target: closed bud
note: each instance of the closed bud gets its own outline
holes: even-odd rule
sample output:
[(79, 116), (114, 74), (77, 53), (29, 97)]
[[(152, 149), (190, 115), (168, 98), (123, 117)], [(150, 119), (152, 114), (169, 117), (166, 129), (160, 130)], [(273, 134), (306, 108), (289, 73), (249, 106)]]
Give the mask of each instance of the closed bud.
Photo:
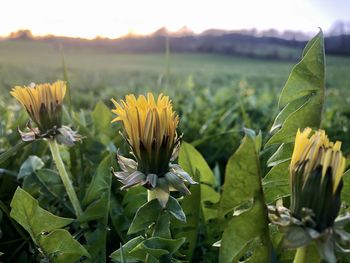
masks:
[(111, 122), (121, 121), (124, 129), (123, 135), (130, 147), (135, 160), (126, 158), (118, 154), (118, 159), (119, 165), (122, 171), (114, 173), (120, 181), (124, 184), (123, 188), (128, 188), (137, 185), (143, 185), (148, 189), (155, 192), (158, 199), (161, 205), (165, 206), (171, 190), (176, 190), (184, 194), (191, 194), (183, 182), (186, 181), (191, 184), (195, 184), (191, 177), (179, 166), (175, 166), (171, 162), (177, 158), (180, 141), (176, 131), (179, 121), (179, 117), (172, 108), (172, 104), (168, 96), (163, 96), (161, 93), (156, 100), (152, 94), (148, 92), (147, 97), (142, 95), (137, 98), (133, 95), (127, 95), (126, 98), (119, 103), (112, 99), (115, 108), (111, 111), (118, 116)]
[(29, 120), (27, 127), (28, 131), (25, 132), (19, 131), (23, 141), (32, 141), (39, 138), (51, 138), (56, 137), (57, 141), (71, 146), (76, 141), (80, 140), (81, 137), (74, 131), (73, 131), (68, 127), (62, 125), (62, 112), (63, 102), (66, 91), (66, 84), (62, 81), (57, 81), (51, 84), (47, 83), (37, 85), (33, 83), (29, 86), (17, 86), (13, 88), (10, 94), (18, 100), (23, 106), (36, 126), (37, 127), (33, 127)]

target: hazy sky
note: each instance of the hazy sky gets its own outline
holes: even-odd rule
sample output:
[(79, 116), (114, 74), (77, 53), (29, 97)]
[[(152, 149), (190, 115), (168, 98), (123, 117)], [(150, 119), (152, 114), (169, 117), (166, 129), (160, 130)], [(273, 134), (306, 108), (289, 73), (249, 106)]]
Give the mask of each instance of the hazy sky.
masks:
[(160, 0), (63, 0), (56, 1), (43, 0), (1, 0), (0, 5), (0, 35), (6, 35), (19, 29), (29, 29), (36, 35), (43, 35), (51, 33), (56, 35), (77, 36), (91, 38), (96, 36), (117, 37), (131, 32), (144, 34), (152, 32), (163, 26), (171, 30), (177, 30), (183, 26), (187, 26), (197, 33), (209, 28), (232, 29), (252, 28), (263, 29), (274, 28), (278, 30), (290, 29), (314, 32), (320, 27), (327, 31), (336, 20), (350, 21), (350, 0), (216, 0), (212, 1), (206, 0), (176, 0), (172, 1)]

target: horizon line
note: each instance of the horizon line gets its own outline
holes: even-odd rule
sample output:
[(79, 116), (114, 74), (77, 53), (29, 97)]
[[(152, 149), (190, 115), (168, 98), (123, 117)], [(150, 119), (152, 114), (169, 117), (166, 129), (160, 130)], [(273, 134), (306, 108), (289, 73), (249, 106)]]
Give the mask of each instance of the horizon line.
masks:
[[(280, 30), (274, 28), (264, 29), (251, 28), (233, 29), (211, 28), (206, 29), (199, 32), (195, 32), (188, 27), (184, 26), (177, 30), (173, 31), (168, 29), (167, 27), (163, 26), (152, 32), (146, 33), (140, 33), (133, 31), (113, 37), (105, 36), (101, 35), (97, 35), (93, 37), (87, 37), (75, 35), (64, 35), (52, 33), (40, 34), (33, 34), (31, 29), (26, 28), (22, 28), (11, 32), (5, 35), (0, 35), (0, 39), (13, 39), (22, 34), (27, 34), (31, 38), (35, 39), (39, 39), (51, 37), (56, 38), (72, 38), (88, 40), (94, 40), (99, 39), (112, 40), (135, 37), (147, 37), (156, 35), (183, 36), (189, 35), (198, 36), (202, 35), (206, 33), (211, 34), (217, 34), (238, 33), (250, 35), (254, 36), (259, 37), (270, 35), (283, 38), (287, 34), (294, 34), (300, 37), (309, 37), (315, 32), (310, 32), (299, 30), (288, 29)], [(350, 32), (346, 32), (347, 34)]]

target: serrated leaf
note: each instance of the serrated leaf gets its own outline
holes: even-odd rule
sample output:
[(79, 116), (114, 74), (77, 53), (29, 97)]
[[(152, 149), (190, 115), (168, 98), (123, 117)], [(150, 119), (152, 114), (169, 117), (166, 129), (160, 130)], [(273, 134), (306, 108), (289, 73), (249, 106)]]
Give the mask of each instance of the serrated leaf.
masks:
[(82, 257), (90, 257), (90, 255), (82, 245), (72, 237), (70, 233), (62, 228), (73, 222), (74, 219), (58, 217), (40, 207), (37, 200), (32, 197), (21, 188), (18, 187), (11, 202), (11, 211), (10, 216), (18, 222), (30, 235), (35, 244), (40, 247), (42, 252), (50, 262), (73, 262), (78, 260)]
[(284, 197), (288, 196), (290, 194), (289, 175), (289, 161), (285, 161), (285, 162), (280, 163), (272, 168), (263, 179), (263, 184), (265, 196), (265, 199), (267, 203), (272, 203), (277, 200)]
[(272, 156), (268, 159), (267, 164), (268, 167), (272, 167), (284, 162), (289, 161), (291, 158), (292, 153), (294, 146), (292, 143), (286, 143), (288, 144), (282, 143), (280, 146)]
[(278, 130), (270, 139), (265, 146), (275, 144), (292, 142), (298, 128), (303, 129), (306, 127), (317, 128), (320, 126), (323, 104), (324, 104), (325, 82), (325, 73), (324, 42), (322, 30), (308, 43), (304, 50), (302, 59), (293, 69), (282, 91), (279, 102), (279, 107), (282, 109), (280, 114), (278, 115), (271, 130)]
[(250, 262), (269, 262), (270, 258), (271, 243), (269, 235), (267, 212), (264, 199), (261, 182), (262, 176), (261, 176), (259, 156), (255, 142), (256, 138), (246, 134), (240, 146), (229, 160), (226, 168), (225, 181), (221, 198), (219, 214), (223, 218), (229, 213), (233, 213), (233, 216), (227, 225), (222, 236), (221, 245), (219, 255), (219, 262), (226, 263), (237, 262), (240, 258), (248, 257)]
[(219, 258), (219, 263), (224, 263), (239, 262), (242, 257), (246, 260), (257, 263), (262, 262), (269, 262), (270, 254), (270, 241), (268, 237), (268, 232), (266, 220), (262, 219), (267, 216), (260, 208), (265, 205), (259, 201), (255, 201), (252, 207), (238, 216), (233, 216), (227, 226), (223, 234), (221, 242)]
[(223, 186), (223, 191), (220, 202), (220, 216), (223, 217), (229, 212), (233, 212), (234, 208), (260, 195), (260, 167), (255, 146), (255, 140), (249, 136), (245, 136), (238, 150), (230, 158), (226, 167), (225, 178), (225, 182)]
[(289, 103), (282, 109), (275, 119), (270, 131), (272, 134), (280, 128), (285, 121), (287, 117), (297, 110), (308, 101), (308, 97), (306, 96), (305, 96)]
[(22, 188), (17, 188), (10, 205), (12, 209), (10, 214), (22, 227), (26, 229), (31, 236), (33, 240), (36, 240), (37, 236), (44, 232), (48, 232), (65, 227), (74, 221), (73, 219), (60, 217), (56, 216), (49, 212), (43, 209), (39, 206), (38, 201), (33, 198), (26, 192)]

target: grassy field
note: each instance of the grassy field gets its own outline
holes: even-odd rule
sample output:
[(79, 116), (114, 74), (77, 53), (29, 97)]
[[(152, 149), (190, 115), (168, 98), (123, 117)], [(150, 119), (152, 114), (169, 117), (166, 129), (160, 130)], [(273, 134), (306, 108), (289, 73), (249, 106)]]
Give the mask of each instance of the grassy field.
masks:
[[(280, 97), (293, 105), (280, 115), (285, 119), (281, 130), (286, 127), (289, 131), (278, 144), (267, 146), (265, 142), (271, 138), (270, 130), (278, 111), (278, 98), (295, 62), (266, 60), (208, 54), (170, 54), (168, 60), (166, 54), (116, 54), (97, 49), (79, 48), (64, 48), (64, 57), (71, 93), (73, 110), (69, 106), (69, 96), (64, 100), (63, 123), (78, 131), (84, 139), (72, 147), (59, 146), (51, 139), (62, 140), (62, 134), (54, 133), (56, 124), (49, 130), (50, 138), (37, 140), (27, 145), (17, 143), (21, 140), (17, 128), (24, 129), (28, 120), (28, 113), (8, 94), (12, 87), (31, 83), (52, 82), (65, 76), (59, 45), (29, 41), (0, 41), (0, 158), (0, 236), (0, 255), (5, 262), (38, 262), (42, 259), (61, 256), (61, 247), (68, 248), (69, 257), (73, 250), (84, 263), (84, 255), (64, 240), (87, 249), (95, 259), (91, 262), (105, 262), (107, 256), (134, 237), (137, 231), (142, 232), (142, 242), (152, 242), (145, 255), (139, 249), (142, 245), (135, 245), (136, 253), (147, 259), (151, 252), (160, 255), (170, 245), (168, 237), (187, 237), (177, 256), (189, 262), (216, 263), (221, 255), (235, 249), (235, 258), (240, 262), (259, 261), (262, 249), (270, 250), (270, 229), (276, 262), (292, 262), (293, 255), (282, 248), (282, 237), (275, 228), (269, 227), (265, 203), (278, 200), (288, 204), (289, 183), (286, 158), (292, 137), (297, 127), (319, 126), (323, 102), (323, 79), (322, 38), (320, 33), (297, 71), (293, 71), (293, 80), (306, 86), (295, 90), (295, 86), (288, 84), (286, 95)], [(169, 95), (180, 118), (179, 134), (183, 134), (183, 140), (192, 144), (182, 143), (179, 163), (199, 184), (190, 186), (191, 196), (179, 199), (185, 213), (177, 206), (164, 208), (153, 206), (145, 188), (140, 186), (126, 191), (120, 189), (121, 185), (116, 176), (111, 176), (111, 167), (117, 171), (124, 167), (116, 162), (116, 152), (127, 155), (130, 148), (117, 131), (123, 131), (120, 123), (112, 123), (111, 98), (120, 99), (129, 93), (141, 94), (150, 91)], [(341, 140), (344, 154), (348, 159), (350, 152), (350, 58), (327, 56), (326, 73), (326, 101), (321, 124), (332, 141)], [(340, 193), (334, 189), (328, 176), (339, 163), (337, 158), (327, 169), (327, 179), (320, 189), (304, 187), (302, 201), (308, 192), (325, 193), (336, 203)], [(69, 188), (71, 194), (76, 191), (77, 197), (68, 196), (55, 168), (60, 168), (61, 174), (65, 167), (71, 176), (63, 174), (65, 180), (73, 180), (73, 189)], [(284, 161), (270, 170), (266, 161), (275, 153), (281, 141), (286, 146), (278, 161)], [(176, 219), (188, 217), (186, 225), (169, 218), (171, 209), (176, 209)], [(76, 219), (64, 219), (65, 225), (51, 214), (45, 214), (45, 210), (57, 215)], [(70, 200), (76, 204), (81, 202), (83, 213), (70, 207)], [(165, 193), (171, 184), (160, 185), (156, 193)], [(300, 174), (307, 160), (298, 163), (302, 168), (293, 169), (292, 174)], [(172, 174), (162, 172), (157, 179), (159, 183)], [(159, 119), (154, 120), (154, 129), (149, 134), (161, 127)], [(58, 232), (67, 238), (48, 239)], [(220, 250), (212, 244), (223, 238)], [(151, 150), (157, 144), (158, 136), (153, 136)], [(348, 178), (344, 183), (345, 192), (349, 192)], [(320, 174), (321, 169), (318, 165), (312, 175)], [(150, 160), (146, 156), (137, 170)], [(309, 68), (317, 68), (317, 75), (310, 73)], [(327, 151), (326, 157), (317, 157), (318, 161), (330, 158)], [(39, 114), (45, 120), (41, 103)], [(138, 147), (144, 152), (144, 143), (140, 142)], [(328, 209), (333, 203), (321, 204)], [(350, 200), (341, 207), (345, 211)], [(242, 140), (245, 131), (250, 134)], [(154, 171), (146, 170), (148, 177)], [(316, 195), (312, 195), (310, 200), (316, 200)], [(181, 196), (176, 192), (173, 199)], [(44, 210), (38, 210), (38, 203)], [(308, 209), (306, 216), (312, 216)], [(338, 152), (332, 157), (339, 158)], [(319, 201), (329, 201), (323, 197)], [(233, 260), (224, 261), (219, 262), (237, 262)], [(155, 154), (164, 154), (163, 150)], [(16, 222), (23, 226), (25, 231)]]
[[(83, 47), (79, 48), (64, 48), (64, 55), (72, 91), (74, 109), (93, 109), (100, 99), (110, 107), (110, 98), (122, 98), (126, 93), (164, 92), (170, 95), (174, 101), (176, 110), (182, 115), (181, 129), (185, 134), (185, 139), (194, 143), (209, 160), (225, 159), (240, 140), (239, 134), (243, 125), (256, 129), (268, 130), (277, 111), (277, 99), (294, 63), (286, 61), (272, 61), (207, 54), (170, 54), (169, 67), (165, 54), (119, 54)], [(28, 84), (32, 82), (49, 82), (63, 78), (62, 56), (59, 45), (29, 41), (1, 41), (0, 46), (0, 88), (3, 98), (9, 98), (8, 93), (13, 86)], [(333, 127), (331, 133), (334, 137), (342, 139), (344, 133), (350, 128), (348, 119), (350, 94), (350, 58), (327, 56), (327, 97), (324, 124), (325, 128)], [(221, 143), (215, 142), (220, 137)]]
[[(164, 54), (117, 54), (100, 50), (83, 48), (64, 48), (64, 54), (72, 87), (79, 90), (84, 89), (91, 91), (102, 88), (115, 88), (124, 91), (131, 89), (164, 89), (164, 80), (167, 70), (167, 62)], [(192, 76), (209, 87), (219, 84), (232, 84), (243, 79), (247, 80), (255, 88), (267, 87), (272, 88), (276, 87), (281, 88), (286, 80), (294, 62), (271, 61), (206, 54), (171, 54), (169, 63), (170, 67), (170, 80), (171, 88), (184, 86), (188, 76)], [(59, 45), (28, 41), (0, 41), (0, 89), (8, 89), (15, 85), (20, 85), (32, 82), (52, 81), (53, 79), (62, 78), (62, 58)], [(350, 86), (350, 78), (344, 77), (350, 69), (350, 58), (334, 57), (327, 57), (327, 76), (329, 88), (338, 88), (343, 89)]]
[[(118, 54), (83, 48), (79, 49), (71, 48), (63, 50), (72, 84), (78, 89), (93, 89), (104, 85), (115, 86), (148, 86), (159, 87), (159, 79), (166, 74), (167, 62), (164, 54)], [(277, 75), (285, 76), (290, 69), (292, 63), (280, 62), (271, 62), (224, 56), (201, 54), (172, 54), (170, 58), (170, 72), (174, 84), (186, 80), (187, 76), (192, 75), (202, 78), (204, 83), (224, 78), (230, 78), (234, 79), (243, 77), (252, 78), (273, 78)], [(4, 84), (11, 85), (33, 81), (45, 81), (62, 77), (62, 65), (59, 47), (42, 43), (6, 41), (0, 43), (0, 54), (1, 78)]]
[[(113, 89), (115, 96), (119, 96), (120, 91), (123, 93), (134, 90), (162, 90), (166, 88), (164, 84), (167, 70), (167, 62), (164, 54), (117, 54), (100, 50), (83, 48), (67, 48), (63, 50), (71, 83), (74, 90), (87, 90), (91, 92), (99, 90), (102, 99), (106, 97), (106, 91)], [(281, 88), (285, 82), (294, 62), (271, 61), (207, 54), (171, 54), (169, 63), (170, 67), (170, 88), (183, 88), (189, 76), (191, 76), (209, 88), (223, 85), (234, 85), (244, 78), (254, 88)], [(8, 90), (15, 85), (21, 85), (33, 82), (51, 81), (62, 77), (62, 58), (59, 46), (50, 44), (27, 41), (0, 41), (0, 88), (4, 91)], [(327, 57), (327, 83), (329, 88), (346, 89), (350, 86), (350, 78), (346, 77), (350, 69), (350, 58), (334, 57)]]

